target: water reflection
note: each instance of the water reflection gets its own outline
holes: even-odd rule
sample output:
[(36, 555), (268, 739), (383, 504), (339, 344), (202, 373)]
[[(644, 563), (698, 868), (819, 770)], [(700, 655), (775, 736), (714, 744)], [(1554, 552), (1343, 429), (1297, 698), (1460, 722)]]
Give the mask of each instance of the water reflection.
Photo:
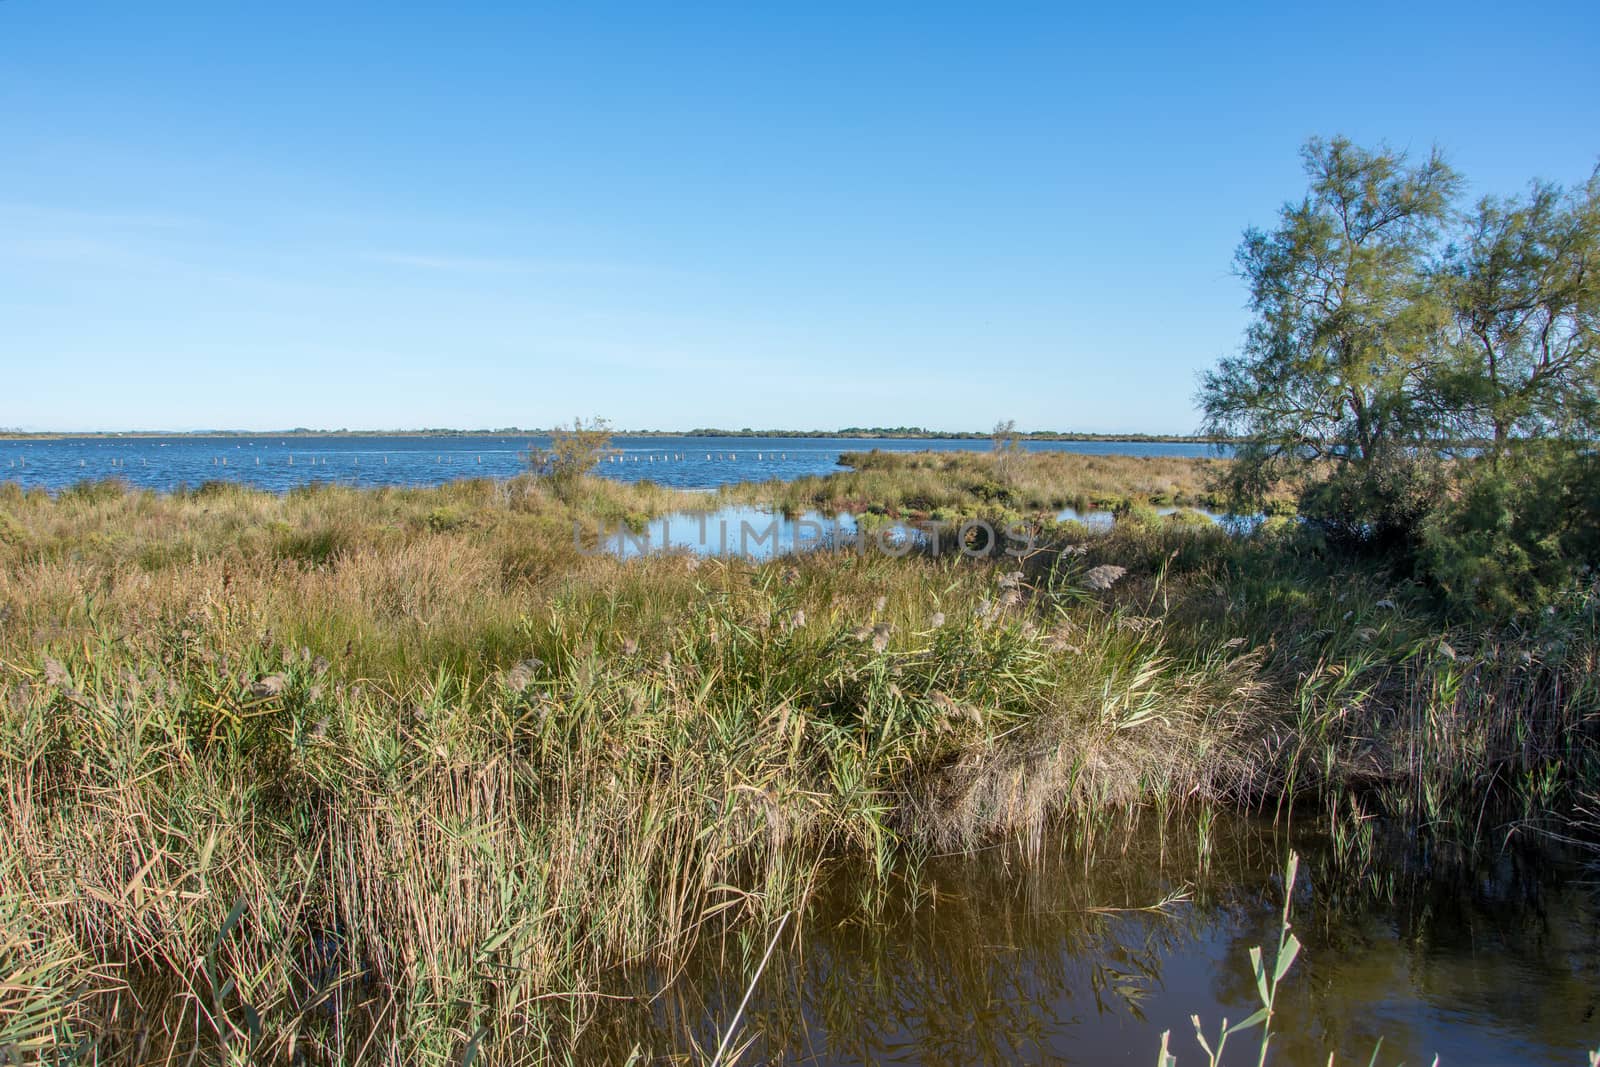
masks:
[[(1208, 865), (1199, 864), (1193, 837), (1142, 830), (1087, 864), (1071, 851), (1028, 863), (1000, 852), (938, 861), (864, 905), (865, 872), (841, 868), (824, 885), (798, 930), (773, 959), (745, 1013), (746, 1063), (851, 1064), (1152, 1063), (1162, 1030), (1171, 1030), (1181, 1062), (1203, 1062), (1188, 1016), (1198, 1011), (1212, 1032), (1224, 1015), (1237, 1021), (1257, 1006), (1246, 952), (1253, 945), (1275, 943), (1281, 860), (1291, 838), (1241, 820), (1221, 830)], [(1486, 857), (1435, 853), (1386, 864), (1384, 876), (1353, 886), (1333, 877), (1331, 849), (1316, 835), (1296, 833), (1292, 842), (1305, 856), (1294, 924), (1306, 950), (1283, 988), (1271, 1063), (1366, 1062), (1378, 1037), (1385, 1039), (1378, 1063), (1506, 1064), (1581, 1064), (1600, 1031), (1595, 1014), (1600, 941), (1593, 893), (1548, 856), (1509, 851)], [(731, 1018), (765, 943), (758, 938), (708, 944), (663, 997), (602, 1013), (581, 1045), (586, 1062), (621, 1061), (634, 1046), (659, 1059), (716, 1046), (718, 1025)], [(634, 991), (660, 990), (664, 975), (636, 975)], [(1255, 1062), (1255, 1043), (1237, 1039), (1238, 1062)], [(1188, 898), (1155, 910), (1141, 910), (1185, 892)]]
[(701, 513), (674, 513), (631, 527), (616, 524), (577, 528), (576, 535), (587, 550), (598, 549), (626, 559), (654, 553), (685, 552), (705, 556), (739, 556), (756, 560), (819, 549), (870, 550), (901, 554), (927, 542), (925, 532), (912, 523), (891, 522), (865, 529), (858, 518), (846, 512), (831, 516), (815, 511), (785, 515), (760, 507), (732, 505)]
[(854, 517), (846, 513), (829, 517), (813, 510), (797, 516), (786, 516), (758, 507), (730, 506), (702, 513), (674, 513), (631, 527), (616, 525), (582, 531), (594, 534), (606, 552), (625, 558), (661, 552), (688, 552), (699, 555), (721, 556), (734, 555), (762, 559), (782, 554), (838, 545), (858, 531)]
[[(1154, 513), (1163, 518), (1180, 517), (1185, 519), (1202, 520), (1221, 527), (1235, 534), (1247, 534), (1255, 530), (1264, 520), (1266, 516), (1259, 514), (1243, 515), (1191, 507), (1162, 506), (1152, 509)], [(1110, 530), (1118, 520), (1114, 511), (1100, 509), (1080, 510), (1070, 507), (1060, 509), (1056, 516), (1058, 522), (1079, 522), (1095, 530)]]
[[(900, 555), (919, 548), (936, 549), (945, 555), (958, 552), (962, 532), (970, 534), (966, 540), (976, 548), (988, 545), (991, 535), (1002, 548), (1027, 548), (1032, 532), (1024, 527), (999, 527), (981, 520), (941, 522), (885, 519), (875, 516), (858, 516), (845, 512), (829, 515), (813, 510), (790, 516), (759, 506), (729, 505), (703, 512), (667, 514), (632, 525), (618, 523), (581, 525), (573, 532), (578, 545), (586, 551), (602, 551), (625, 559), (666, 552), (685, 552), (702, 556), (736, 556), (761, 560), (792, 553), (829, 549)], [(1260, 516), (1237, 516), (1191, 509), (1163, 508), (1156, 512), (1165, 517), (1181, 512), (1193, 514), (1236, 533), (1247, 533), (1262, 520)], [(1102, 510), (1081, 512), (1068, 507), (1056, 515), (1057, 522), (1077, 521), (1100, 533), (1113, 528), (1116, 514)]]
[(1079, 522), (1091, 528), (1110, 529), (1115, 523), (1115, 514), (1108, 510), (1088, 510), (1082, 511), (1071, 507), (1067, 507), (1060, 510), (1056, 516), (1056, 522)]

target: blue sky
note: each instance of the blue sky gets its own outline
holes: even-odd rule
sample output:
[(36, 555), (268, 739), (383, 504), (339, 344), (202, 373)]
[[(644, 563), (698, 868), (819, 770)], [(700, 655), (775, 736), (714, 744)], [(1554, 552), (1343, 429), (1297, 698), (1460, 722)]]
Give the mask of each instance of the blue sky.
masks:
[(1076, 12), (1068, 5), (885, 3), (582, 5), (0, 1), (0, 425), (42, 429), (532, 426), (598, 413), (627, 428), (909, 425), (978, 430), (1010, 417), (1026, 428), (1168, 432), (1193, 430), (1195, 374), (1237, 344), (1247, 316), (1230, 256), (1241, 232), (1303, 189), (1297, 149), (1313, 133), (1446, 151), (1479, 194), (1517, 191), (1534, 175), (1576, 183), (1600, 160), (1600, 8), (1573, 6), (1272, 5), (1210, 13), (1193, 4)]

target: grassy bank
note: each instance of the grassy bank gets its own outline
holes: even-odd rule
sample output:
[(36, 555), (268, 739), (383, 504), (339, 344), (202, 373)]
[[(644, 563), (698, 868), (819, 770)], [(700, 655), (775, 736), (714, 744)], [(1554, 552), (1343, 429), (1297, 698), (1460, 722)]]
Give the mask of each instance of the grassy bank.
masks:
[[(472, 1049), (494, 1063), (557, 1061), (619, 965), (671, 964), (697, 936), (770, 918), (802, 904), (828, 857), (847, 852), (878, 871), (1007, 836), (1042, 847), (1060, 822), (1205, 803), (1276, 807), (1298, 797), (1349, 813), (1353, 849), (1365, 814), (1379, 810), (1472, 831), (1488, 786), (1507, 786), (1532, 820), (1593, 776), (1595, 617), (1582, 603), (1518, 632), (1448, 629), (1423, 591), (1372, 565), (1331, 559), (1281, 525), (1244, 540), (1177, 522), (1133, 521), (1106, 537), (1079, 537), (1019, 562), (819, 554), (763, 564), (667, 557), (622, 562), (577, 551), (571, 521), (642, 515), (716, 498), (585, 479), (559, 498), (536, 484), (467, 483), (427, 490), (308, 489), (278, 496), (224, 486), (178, 497), (92, 485), (60, 496), (0, 491), (0, 751), (6, 763), (0, 809), (0, 1040), (63, 1046), (94, 1033), (101, 1062), (144, 1062), (194, 1050), (225, 1061), (460, 1063)], [(998, 459), (867, 469), (797, 491), (909, 510), (931, 499), (864, 495), (873, 476), (924, 479), (929, 493)], [(1030, 470), (1016, 476), (1044, 499), (1050, 476)]]
[(771, 504), (792, 512), (808, 509), (861, 511), (878, 510), (897, 516), (926, 516), (938, 513), (969, 514), (982, 509), (1005, 508), (1022, 515), (1054, 514), (1066, 508), (1112, 510), (1140, 506), (1224, 507), (1224, 501), (1211, 487), (1227, 460), (1047, 452), (873, 452), (846, 453), (840, 461), (849, 471), (831, 475), (803, 477), (787, 482), (754, 483), (725, 488), (724, 495), (741, 501)]

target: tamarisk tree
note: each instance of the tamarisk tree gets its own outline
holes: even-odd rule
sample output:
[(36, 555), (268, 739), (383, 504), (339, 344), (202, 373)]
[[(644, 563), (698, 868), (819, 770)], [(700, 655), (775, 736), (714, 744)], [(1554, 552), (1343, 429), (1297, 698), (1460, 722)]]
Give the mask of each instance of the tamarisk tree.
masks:
[(1280, 484), (1298, 489), (1301, 516), (1342, 541), (1409, 549), (1418, 570), (1460, 601), (1509, 615), (1582, 589), (1600, 569), (1600, 197), (1600, 169), (1576, 190), (1536, 181), (1523, 196), (1484, 199), (1465, 212), (1455, 205), (1462, 181), (1435, 150), (1419, 162), (1386, 147), (1370, 150), (1338, 139), (1310, 141), (1302, 151), (1309, 188), (1301, 200), (1284, 205), (1272, 230), (1248, 230), (1235, 256), (1254, 314), (1241, 349), (1203, 376), (1199, 396), (1207, 432), (1237, 441), (1229, 485), (1235, 506), (1250, 506)]
[(1240, 439), (1233, 471), (1235, 497), (1258, 500), (1273, 483), (1315, 465), (1337, 478), (1379, 470), (1429, 432), (1430, 405), (1418, 401), (1433, 373), (1448, 312), (1430, 280), (1433, 247), (1461, 181), (1436, 151), (1414, 166), (1404, 154), (1386, 149), (1367, 151), (1343, 139), (1317, 140), (1302, 150), (1310, 188), (1302, 200), (1284, 205), (1274, 230), (1248, 230), (1236, 254), (1236, 267), (1248, 284), (1254, 318), (1242, 348), (1203, 377), (1200, 395), (1207, 433)]
[(1436, 379), (1436, 403), (1457, 435), (1491, 442), (1494, 459), (1514, 440), (1547, 437), (1585, 438), (1593, 436), (1600, 411), (1600, 177), (1597, 173), (1582, 189), (1569, 193), (1552, 183), (1536, 182), (1525, 197), (1481, 201), (1457, 246), (1448, 251), (1440, 275), (1456, 318), (1451, 357)]

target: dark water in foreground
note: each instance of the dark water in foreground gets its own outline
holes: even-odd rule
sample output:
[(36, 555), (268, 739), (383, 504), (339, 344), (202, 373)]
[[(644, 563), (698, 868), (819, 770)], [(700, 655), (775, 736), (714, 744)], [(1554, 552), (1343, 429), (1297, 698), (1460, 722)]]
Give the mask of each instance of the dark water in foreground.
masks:
[[(58, 490), (83, 479), (121, 478), (136, 486), (164, 490), (223, 478), (270, 490), (284, 490), (316, 481), (363, 485), (434, 485), (466, 477), (509, 477), (521, 472), (528, 449), (548, 445), (548, 437), (526, 436), (423, 437), (419, 436), (292, 438), (183, 436), (167, 437), (0, 440), (0, 480)], [(989, 441), (823, 438), (618, 437), (612, 440), (618, 456), (600, 466), (598, 473), (625, 481), (649, 479), (676, 489), (706, 489), (741, 481), (785, 479), (833, 472), (840, 453), (878, 448), (897, 451), (990, 449)], [(1087, 454), (1184, 457), (1216, 454), (1210, 445), (1141, 442), (1029, 442), (1029, 450), (1067, 451)]]
[[(1067, 853), (1027, 862), (999, 851), (932, 862), (919, 876), (874, 895), (864, 871), (837, 870), (774, 955), (745, 1013), (740, 1039), (755, 1038), (740, 1062), (802, 1064), (1155, 1064), (1162, 1030), (1170, 1030), (1179, 1065), (1205, 1064), (1189, 1016), (1198, 1013), (1212, 1038), (1222, 1018), (1243, 1019), (1258, 1006), (1247, 954), (1251, 945), (1276, 946), (1283, 857), (1291, 843), (1303, 856), (1292, 920), (1305, 948), (1281, 989), (1269, 1064), (1367, 1063), (1380, 1037), (1379, 1064), (1503, 1065), (1545, 1064), (1583, 1067), (1600, 1040), (1600, 890), (1573, 865), (1519, 847), (1467, 854), (1458, 848), (1412, 846), (1358, 874), (1334, 874), (1330, 841), (1318, 832), (1276, 833), (1269, 827), (1237, 820), (1214, 828), (1210, 865), (1200, 866), (1195, 832), (1141, 833), (1097, 843), (1092, 864)], [(766, 945), (760, 934), (743, 943), (708, 944), (664, 997), (604, 1009), (585, 1039), (583, 1062), (624, 1062), (636, 1045), (650, 1057), (684, 1056), (698, 1044), (707, 1062)], [(1234, 1036), (1225, 1063), (1256, 1063), (1258, 1038)], [(636, 991), (645, 997), (661, 988), (660, 976), (640, 975)]]

